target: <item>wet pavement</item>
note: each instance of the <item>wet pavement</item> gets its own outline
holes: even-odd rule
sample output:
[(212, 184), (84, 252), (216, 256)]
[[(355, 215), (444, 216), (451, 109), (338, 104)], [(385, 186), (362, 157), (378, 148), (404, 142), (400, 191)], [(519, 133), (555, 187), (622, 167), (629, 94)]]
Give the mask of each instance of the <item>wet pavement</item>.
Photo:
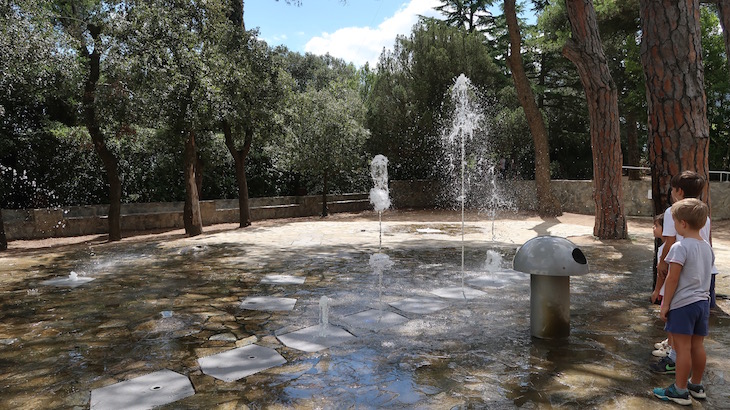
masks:
[[(653, 247), (650, 218), (631, 219), (629, 241), (600, 241), (592, 238), (593, 216), (571, 215), (545, 220), (524, 214), (509, 214), (493, 223), (479, 214), (467, 215), (463, 243), (459, 216), (446, 211), (384, 212), (382, 249), (378, 249), (380, 231), (377, 214), (370, 212), (321, 218), (262, 221), (242, 230), (230, 225), (207, 228), (203, 236), (187, 239), (179, 232), (139, 235), (111, 245), (96, 237), (53, 242), (10, 242), (10, 251), (0, 257), (0, 408), (19, 409), (89, 408), (91, 391), (166, 368), (190, 378), (196, 394), (159, 408), (170, 409), (348, 408), (493, 409), (614, 409), (675, 408), (650, 396), (650, 389), (670, 384), (674, 377), (650, 373), (652, 344), (665, 338), (655, 306), (649, 304)], [(534, 236), (547, 234), (566, 237), (583, 249), (590, 267), (589, 275), (571, 278), (571, 337), (559, 342), (530, 338), (529, 276), (508, 271), (517, 247)], [(730, 241), (728, 223), (713, 229), (718, 269), (719, 308), (711, 315), (711, 335), (707, 339), (706, 401), (693, 400), (693, 408), (730, 409), (730, 287)], [(231, 382), (203, 374), (198, 359), (252, 344), (276, 350), (287, 362)], [(321, 296), (329, 297), (329, 325), (356, 336), (343, 343), (311, 353), (282, 344), (279, 337), (319, 323)], [(293, 310), (273, 312), (243, 308), (245, 297), (296, 298)], [(358, 325), (347, 316), (370, 310), (403, 316), (406, 320), (372, 329)], [(438, 299), (444, 308), (419, 314), (394, 307), (408, 298)], [(461, 286), (461, 281), (485, 294), (461, 300), (435, 297), (433, 289)], [(393, 263), (378, 276), (369, 265), (370, 256), (381, 251)], [(94, 280), (75, 287), (47, 284), (49, 280), (66, 279), (71, 272)], [(303, 284), (278, 283), (271, 275), (304, 278)], [(503, 256), (500, 267), (493, 266), (490, 250)], [(461, 268), (462, 244), (464, 248), (464, 272)]]

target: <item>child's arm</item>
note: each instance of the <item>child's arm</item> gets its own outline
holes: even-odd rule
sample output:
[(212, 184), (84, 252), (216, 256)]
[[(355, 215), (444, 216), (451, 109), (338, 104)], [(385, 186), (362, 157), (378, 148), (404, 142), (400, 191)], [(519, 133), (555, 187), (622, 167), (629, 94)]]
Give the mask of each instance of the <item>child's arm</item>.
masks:
[(665, 282), (665, 277), (661, 275), (657, 272), (657, 276), (654, 290), (651, 297), (651, 302), (654, 303), (659, 297), (661, 288)]
[(660, 313), (660, 316), (662, 320), (666, 321), (670, 306), (672, 300), (678, 284), (680, 274), (683, 266), (675, 262), (669, 263), (669, 272), (666, 278), (665, 292)]
[(659, 277), (663, 282), (667, 275), (669, 266), (665, 260), (669, 250), (676, 241), (676, 236), (664, 236), (664, 247), (660, 258), (657, 264), (657, 283), (659, 283)]

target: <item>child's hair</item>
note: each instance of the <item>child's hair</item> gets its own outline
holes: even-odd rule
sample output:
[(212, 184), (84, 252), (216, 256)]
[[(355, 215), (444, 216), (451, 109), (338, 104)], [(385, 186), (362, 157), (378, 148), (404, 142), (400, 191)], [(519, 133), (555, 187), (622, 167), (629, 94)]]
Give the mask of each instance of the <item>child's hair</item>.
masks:
[(687, 222), (689, 227), (695, 230), (699, 230), (703, 228), (706, 223), (708, 214), (708, 208), (705, 203), (695, 198), (685, 198), (672, 205), (671, 210), (672, 217), (677, 220)]
[(654, 225), (657, 225), (663, 228), (664, 216), (664, 214), (659, 214), (661, 215), (656, 215), (654, 218)]
[(705, 184), (705, 179), (696, 172), (688, 170), (672, 177), (671, 182), (671, 187), (683, 190), (684, 198), (698, 198), (701, 194)]

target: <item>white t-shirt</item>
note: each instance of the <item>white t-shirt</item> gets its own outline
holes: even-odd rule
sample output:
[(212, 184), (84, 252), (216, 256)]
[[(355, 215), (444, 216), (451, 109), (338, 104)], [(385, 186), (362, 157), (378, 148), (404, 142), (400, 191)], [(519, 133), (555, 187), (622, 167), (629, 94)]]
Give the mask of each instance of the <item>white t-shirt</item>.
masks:
[[(676, 238), (676, 242), (678, 242), (684, 237), (676, 232), (674, 221), (671, 214), (671, 206), (664, 211), (662, 236), (670, 237), (675, 236)], [(705, 224), (700, 231), (700, 235), (705, 241), (710, 242), (711, 221), (709, 216), (708, 216)], [(712, 269), (711, 272), (713, 275), (719, 273), (713, 261)]]
[(677, 263), (683, 266), (682, 268), (676, 289), (670, 305), (670, 310), (677, 309), (702, 300), (709, 300), (709, 295), (711, 279), (710, 269), (714, 264), (714, 254), (711, 247), (707, 241), (690, 238), (684, 238), (672, 245), (665, 259), (669, 263)]

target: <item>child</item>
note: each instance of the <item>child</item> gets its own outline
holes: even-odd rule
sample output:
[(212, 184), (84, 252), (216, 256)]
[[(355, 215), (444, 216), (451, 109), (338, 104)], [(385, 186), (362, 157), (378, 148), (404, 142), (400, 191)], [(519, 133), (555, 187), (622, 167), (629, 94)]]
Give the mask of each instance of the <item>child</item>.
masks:
[[(654, 217), (653, 232), (655, 240), (659, 240), (661, 244), (658, 248), (656, 261), (659, 261), (663, 252), (664, 247), (663, 236), (663, 230), (664, 214)], [(659, 357), (666, 357), (672, 355), (671, 348), (671, 343), (669, 337), (661, 342), (655, 343), (654, 347), (656, 350), (652, 351), (652, 355)], [(658, 303), (662, 300), (664, 293), (664, 286), (660, 285), (655, 287), (654, 291), (652, 294), (651, 299), (652, 303)], [(660, 281), (656, 277), (655, 281), (655, 285)], [(661, 282), (663, 285), (663, 279)]]
[[(691, 405), (690, 395), (696, 398), (706, 398), (702, 377), (706, 363), (706, 354), (703, 344), (704, 338), (709, 332), (709, 322), (711, 269), (714, 262), (714, 256), (711, 246), (702, 238), (700, 231), (707, 221), (708, 207), (701, 201), (695, 198), (689, 198), (678, 201), (670, 208), (676, 232), (683, 237), (671, 247), (664, 260), (670, 265), (665, 282), (665, 293), (660, 313), (660, 317), (666, 322), (665, 329), (671, 336), (677, 356), (676, 364), (675, 383), (666, 388), (656, 388), (652, 391), (656, 397), (666, 401), (673, 401), (682, 405)], [(692, 377), (688, 381), (691, 371)]]
[[(693, 171), (688, 170), (672, 177), (671, 182), (671, 195), (672, 203), (687, 198), (699, 198), (705, 185), (705, 179), (697, 173)], [(657, 271), (657, 282), (664, 280), (668, 271), (668, 265), (665, 259), (666, 255), (673, 243), (681, 239), (677, 234), (669, 207), (664, 214), (663, 232), (664, 246), (663, 252), (658, 262)], [(711, 244), (711, 222), (708, 214), (707, 221), (700, 231), (704, 240)], [(713, 263), (712, 269), (711, 298), (711, 306), (715, 307), (715, 276), (718, 272)], [(661, 288), (661, 284), (654, 288)]]
[[(671, 178), (671, 197), (674, 202), (687, 198), (699, 198), (705, 185), (705, 180), (697, 173), (693, 171), (685, 171)], [(663, 230), (664, 248), (658, 262), (657, 269), (657, 281), (655, 287), (655, 291), (660, 290), (664, 283), (668, 269), (668, 264), (665, 259), (668, 252), (672, 245), (677, 241), (681, 240), (681, 235), (676, 231), (670, 208), (668, 208), (664, 214)], [(671, 349), (667, 349), (667, 356), (657, 363), (650, 366), (651, 370), (657, 373), (673, 374), (675, 372), (676, 352)], [(711, 244), (710, 233), (710, 227), (711, 223), (708, 215), (706, 222), (700, 231), (701, 238)], [(714, 276), (717, 272), (713, 263), (712, 270), (712, 278), (710, 292), (712, 305), (714, 293)], [(660, 346), (657, 350), (661, 350)]]
[[(663, 236), (664, 214), (655, 216), (654, 220), (653, 229), (653, 234), (656, 241), (657, 239), (661, 243), (658, 248), (657, 253), (657, 258), (656, 260), (657, 264), (662, 260), (662, 256), (665, 245)], [(651, 303), (658, 303), (663, 295), (663, 290), (661, 285), (659, 285), (660, 281), (663, 285), (663, 278), (660, 279), (658, 273), (655, 282), (655, 287), (651, 297)]]

